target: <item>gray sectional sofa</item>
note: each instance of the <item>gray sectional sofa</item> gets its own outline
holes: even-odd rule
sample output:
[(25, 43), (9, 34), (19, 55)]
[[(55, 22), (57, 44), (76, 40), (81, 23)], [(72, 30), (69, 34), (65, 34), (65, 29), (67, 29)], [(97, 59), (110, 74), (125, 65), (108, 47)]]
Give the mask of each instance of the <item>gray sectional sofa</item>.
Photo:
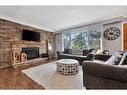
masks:
[(74, 54), (76, 55), (72, 54), (71, 53), (68, 49), (65, 51), (57, 51), (57, 56), (58, 60), (61, 59), (73, 59), (78, 60), (80, 65), (82, 65), (82, 63), (83, 61), (92, 60), (94, 59), (94, 54), (92, 54), (92, 51), (95, 49), (92, 49), (82, 50), (82, 55), (78, 55)]
[(93, 61), (84, 61), (82, 65), (83, 71), (83, 83), (87, 90), (88, 89), (127, 89), (127, 65), (124, 64), (127, 64), (127, 57), (123, 63), (123, 65), (116, 65), (108, 64), (104, 64), (106, 60), (107, 60), (112, 56), (108, 55), (95, 55), (95, 60)]

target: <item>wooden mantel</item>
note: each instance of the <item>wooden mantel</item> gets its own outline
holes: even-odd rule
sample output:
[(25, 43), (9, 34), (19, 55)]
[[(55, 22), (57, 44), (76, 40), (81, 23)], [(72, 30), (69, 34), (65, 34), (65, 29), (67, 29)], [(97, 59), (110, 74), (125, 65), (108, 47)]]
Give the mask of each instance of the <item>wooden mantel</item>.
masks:
[(21, 44), (34, 45), (47, 45), (47, 40), (44, 40), (40, 42), (30, 41), (12, 41), (12, 44), (18, 44), (16, 45)]
[(40, 51), (40, 55), (42, 53), (47, 53), (47, 41), (45, 40), (40, 42), (28, 41), (15, 41), (11, 42), (12, 46), (11, 46), (13, 51), (13, 49), (19, 49), (20, 52), (22, 48), (25, 47), (39, 47)]

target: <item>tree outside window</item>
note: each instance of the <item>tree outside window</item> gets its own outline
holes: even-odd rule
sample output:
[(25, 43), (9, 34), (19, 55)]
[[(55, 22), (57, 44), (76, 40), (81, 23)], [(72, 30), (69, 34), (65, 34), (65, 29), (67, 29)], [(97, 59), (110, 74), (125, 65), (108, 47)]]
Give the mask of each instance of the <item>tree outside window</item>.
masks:
[(85, 32), (75, 31), (75, 32), (64, 35), (64, 48), (80, 49), (84, 49), (93, 48), (97, 50), (100, 49), (100, 45), (101, 33), (101, 28), (99, 27), (95, 28), (90, 28), (86, 30), (82, 30)]

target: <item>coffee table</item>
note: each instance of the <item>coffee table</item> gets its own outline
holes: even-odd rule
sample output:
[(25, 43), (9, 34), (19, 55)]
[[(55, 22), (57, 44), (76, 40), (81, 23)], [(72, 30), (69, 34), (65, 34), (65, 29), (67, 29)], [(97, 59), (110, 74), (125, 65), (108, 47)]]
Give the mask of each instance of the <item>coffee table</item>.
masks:
[(59, 74), (66, 75), (74, 75), (78, 73), (79, 71), (79, 62), (77, 60), (71, 59), (60, 59), (62, 60), (58, 60), (57, 63), (57, 71)]

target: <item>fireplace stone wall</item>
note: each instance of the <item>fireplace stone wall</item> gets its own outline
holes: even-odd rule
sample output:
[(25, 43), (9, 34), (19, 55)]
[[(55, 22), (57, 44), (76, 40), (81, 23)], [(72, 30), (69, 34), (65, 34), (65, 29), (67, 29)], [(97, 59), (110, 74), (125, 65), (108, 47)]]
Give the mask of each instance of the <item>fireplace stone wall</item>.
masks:
[[(46, 53), (47, 51), (47, 44), (50, 40), (52, 42), (53, 48), (54, 50), (54, 34), (51, 32), (44, 30), (40, 29), (25, 25), (10, 21), (4, 19), (0, 19), (0, 68), (6, 67), (10, 66), (11, 62), (11, 56), (12, 50), (17, 49), (21, 52), (22, 52), (22, 48), (29, 47), (38, 47), (39, 49), (39, 55), (43, 53)], [(22, 31), (23, 29), (32, 30), (30, 31), (40, 32), (41, 34), (41, 40), (40, 42), (28, 41), (23, 41), (22, 38)]]

